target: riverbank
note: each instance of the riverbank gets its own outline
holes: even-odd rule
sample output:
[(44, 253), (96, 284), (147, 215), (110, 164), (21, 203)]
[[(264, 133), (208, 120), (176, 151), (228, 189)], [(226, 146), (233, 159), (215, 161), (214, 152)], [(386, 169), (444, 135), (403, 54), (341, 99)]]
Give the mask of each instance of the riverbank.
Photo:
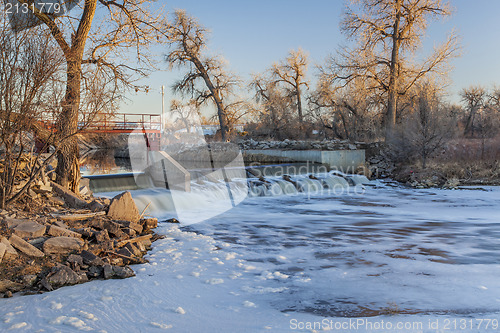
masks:
[(7, 209), (0, 211), (0, 297), (11, 297), (16, 291), (24, 295), (45, 292), (65, 286), (79, 284), (95, 279), (128, 278), (136, 275), (129, 265), (148, 262), (142, 257), (151, 249), (151, 243), (162, 237), (153, 232), (158, 222), (156, 218), (145, 218), (139, 213), (129, 192), (125, 192), (111, 199), (94, 197), (86, 184), (80, 189), (83, 194), (77, 195), (52, 182), (48, 182), (33, 190), (32, 196), (27, 196)]
[(486, 158), (473, 158), (451, 153), (446, 151), (427, 162), (426, 168), (422, 167), (421, 161), (415, 160), (400, 160), (382, 143), (374, 143), (367, 146), (366, 155), (367, 162), (371, 175), (371, 179), (384, 179), (389, 178), (409, 187), (422, 189), (423, 188), (456, 188), (460, 186), (500, 186), (500, 161), (494, 157)]

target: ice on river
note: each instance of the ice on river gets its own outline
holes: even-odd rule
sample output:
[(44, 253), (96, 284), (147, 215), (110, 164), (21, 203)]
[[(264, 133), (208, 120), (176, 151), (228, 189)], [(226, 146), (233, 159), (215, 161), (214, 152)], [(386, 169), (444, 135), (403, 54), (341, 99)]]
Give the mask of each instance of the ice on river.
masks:
[(403, 332), (474, 331), (499, 330), (500, 307), (500, 187), (481, 190), (415, 190), (375, 183), (363, 193), (357, 192), (341, 195), (296, 195), (248, 198), (234, 208), (205, 222), (186, 226), (162, 223), (157, 231), (166, 235), (165, 239), (157, 241), (148, 256), (149, 264), (133, 266), (138, 276), (124, 280), (95, 281), (41, 295), (18, 296), (0, 301), (0, 331), (51, 332), (55, 331), (140, 332), (168, 331), (175, 332), (255, 332), (318, 331), (329, 329), (340, 331), (399, 331)]

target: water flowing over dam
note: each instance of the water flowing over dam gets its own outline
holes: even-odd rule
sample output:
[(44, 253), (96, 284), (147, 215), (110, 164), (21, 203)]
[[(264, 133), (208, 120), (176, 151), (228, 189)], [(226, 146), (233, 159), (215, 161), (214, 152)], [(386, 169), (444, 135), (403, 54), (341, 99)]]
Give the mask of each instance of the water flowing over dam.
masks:
[[(285, 176), (286, 180), (278, 176), (263, 178), (250, 177), (246, 178), (234, 178), (227, 182), (204, 179), (200, 176), (197, 180), (192, 182), (190, 192), (179, 191), (156, 187), (150, 187), (133, 190), (134, 199), (140, 211), (147, 208), (147, 213), (154, 216), (178, 218), (182, 224), (189, 224), (199, 222), (228, 210), (240, 203), (247, 197), (255, 197), (297, 195), (308, 196), (322, 194), (332, 194), (341, 195), (351, 191), (363, 191), (363, 184), (369, 183), (368, 179), (361, 175), (347, 175), (337, 172), (329, 173)], [(133, 180), (132, 174), (126, 177), (112, 178), (95, 178), (90, 181), (97, 180), (101, 189), (106, 190), (117, 186), (117, 181), (128, 183)], [(120, 192), (116, 191), (101, 193), (103, 195), (112, 196)], [(152, 184), (145, 181), (144, 185)]]

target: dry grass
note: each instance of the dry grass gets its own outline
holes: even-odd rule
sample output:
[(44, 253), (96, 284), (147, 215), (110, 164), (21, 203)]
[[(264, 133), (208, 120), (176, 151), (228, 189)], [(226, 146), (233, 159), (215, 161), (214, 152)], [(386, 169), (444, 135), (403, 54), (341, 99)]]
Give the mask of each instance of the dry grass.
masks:
[(402, 181), (408, 181), (412, 179), (424, 180), (431, 178), (435, 179), (439, 183), (443, 183), (450, 179), (458, 179), (462, 185), (476, 185), (483, 184), (500, 185), (500, 137), (484, 140), (478, 139), (458, 139), (450, 142), (441, 154), (429, 161), (426, 170), (422, 169), (419, 162), (412, 163), (401, 168), (397, 176)]

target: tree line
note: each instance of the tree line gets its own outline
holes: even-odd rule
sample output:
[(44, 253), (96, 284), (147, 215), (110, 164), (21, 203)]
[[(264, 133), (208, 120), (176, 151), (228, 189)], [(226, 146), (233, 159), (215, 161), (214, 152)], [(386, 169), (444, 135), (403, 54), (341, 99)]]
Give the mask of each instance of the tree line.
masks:
[[(197, 109), (206, 104), (214, 106), (216, 111), (213, 118), (220, 126), (220, 140), (227, 141), (236, 135), (232, 129), (235, 124), (246, 121), (249, 135), (265, 138), (336, 138), (348, 140), (374, 140), (399, 141), (402, 131), (413, 123), (413, 131), (424, 131), (446, 119), (455, 119), (455, 127), (462, 126), (465, 136), (494, 136), (498, 114), (498, 89), (471, 87), (463, 90), (461, 107), (445, 104), (442, 87), (450, 70), (450, 60), (460, 55), (459, 38), (453, 32), (422, 61), (419, 52), (428, 22), (451, 15), (449, 4), (440, 0), (348, 0), (341, 27), (346, 37), (346, 45), (341, 47), (322, 64), (316, 64), (314, 87), (308, 75), (311, 65), (307, 52), (301, 49), (291, 50), (286, 57), (272, 64), (264, 72), (254, 74), (249, 82), (245, 82), (231, 70), (221, 55), (212, 55), (208, 48), (209, 32), (197, 20), (181, 9), (168, 16), (165, 11), (152, 6), (154, 0), (87, 0), (79, 2), (67, 13), (54, 14), (38, 8), (29, 0), (15, 0), (30, 7), (28, 21), (18, 21), (1, 11), (0, 64), (4, 78), (0, 80), (1, 146), (7, 157), (25, 149), (26, 137), (22, 137), (23, 130), (36, 131), (46, 144), (56, 147), (57, 167), (57, 183), (76, 191), (80, 177), (77, 140), (79, 131), (88, 123), (106, 113), (113, 112), (130, 91), (148, 91), (149, 87), (139, 85), (139, 80), (166, 63), (172, 68), (179, 68), (185, 75), (171, 87), (181, 99), (172, 102), (172, 110), (182, 114), (185, 105)], [(49, 132), (40, 129), (40, 120), (47, 119), (47, 113), (56, 122), (56, 128)], [(165, 54), (159, 57), (152, 53), (152, 48), (162, 46)], [(2, 180), (2, 187), (7, 189), (12, 179), (6, 176)], [(16, 170), (16, 162), (12, 160), (5, 170)]]

